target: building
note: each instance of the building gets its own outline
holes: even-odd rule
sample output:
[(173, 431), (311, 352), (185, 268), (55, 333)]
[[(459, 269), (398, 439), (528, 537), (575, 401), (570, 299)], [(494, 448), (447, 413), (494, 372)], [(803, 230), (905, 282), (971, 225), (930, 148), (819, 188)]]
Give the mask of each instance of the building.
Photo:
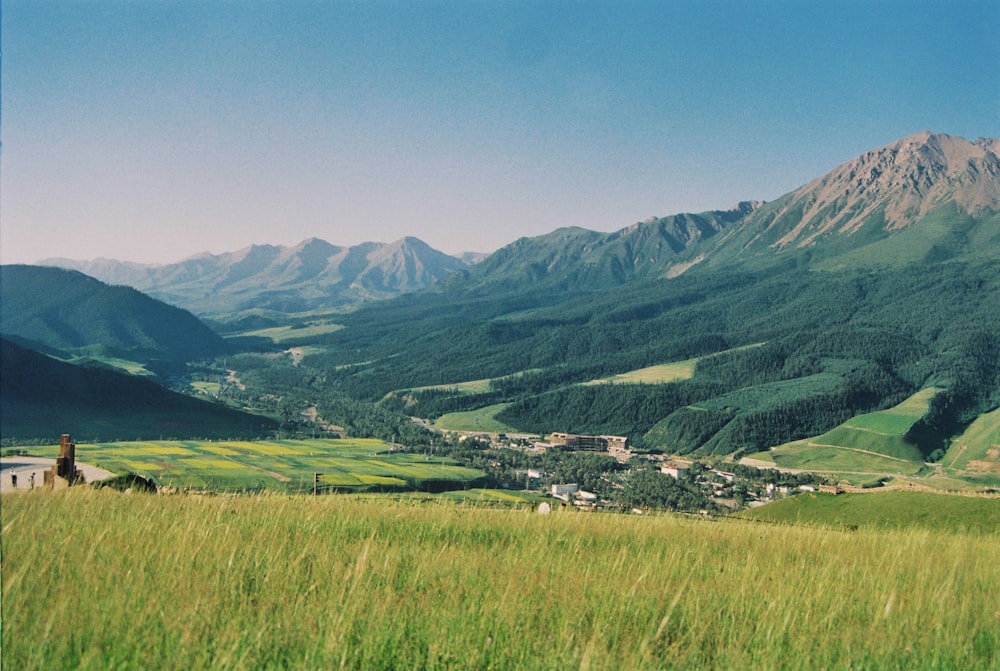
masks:
[(628, 438), (621, 436), (612, 436), (604, 435), (600, 436), (573, 434), (558, 432), (549, 435), (549, 444), (579, 451), (589, 451), (608, 452), (613, 449), (617, 451), (627, 449)]
[(572, 484), (555, 484), (551, 485), (550, 494), (555, 498), (567, 501), (579, 490), (579, 485), (574, 483)]
[(675, 461), (670, 463), (662, 465), (660, 469), (661, 473), (672, 476), (676, 479), (680, 479), (686, 476), (692, 462)]

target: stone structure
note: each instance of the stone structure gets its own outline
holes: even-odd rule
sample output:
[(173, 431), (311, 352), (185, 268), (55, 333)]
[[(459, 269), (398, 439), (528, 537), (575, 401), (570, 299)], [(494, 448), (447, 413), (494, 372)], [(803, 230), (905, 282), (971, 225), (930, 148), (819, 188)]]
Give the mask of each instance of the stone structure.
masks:
[(60, 489), (84, 482), (83, 474), (76, 468), (75, 459), (75, 451), (76, 445), (71, 440), (70, 434), (62, 434), (60, 441), (60, 455), (56, 460), (55, 465), (49, 470), (44, 472), (44, 486)]

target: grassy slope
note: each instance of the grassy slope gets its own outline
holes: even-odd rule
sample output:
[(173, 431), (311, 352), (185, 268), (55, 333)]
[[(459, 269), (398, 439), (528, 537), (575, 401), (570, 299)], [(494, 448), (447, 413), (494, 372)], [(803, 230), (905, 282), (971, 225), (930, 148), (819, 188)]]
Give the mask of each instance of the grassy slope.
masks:
[(922, 468), (923, 460), (918, 449), (904, 440), (905, 432), (927, 412), (929, 401), (938, 390), (934, 388), (926, 388), (895, 407), (883, 411), (857, 416), (825, 434), (775, 447), (767, 455), (780, 467), (835, 472), (856, 472), (898, 474), (914, 474)]
[(450, 504), (413, 504), (344, 497), (158, 497), (73, 489), (65, 493), (5, 495), (0, 513), (4, 537), (3, 648), (5, 666), (21, 669), (122, 668), (568, 669), (804, 669), (837, 668), (920, 669), (997, 668), (1000, 621), (995, 612), (1000, 599), (1000, 536), (864, 529), (851, 533), (796, 526), (704, 521), (668, 516), (595, 515), (558, 511), (546, 517), (524, 511), (485, 510)]
[(1000, 499), (910, 491), (887, 491), (861, 494), (803, 494), (780, 500), (764, 506), (738, 513), (737, 517), (780, 523), (811, 524), (838, 528), (845, 525), (869, 528), (920, 528), (935, 532), (966, 532), (996, 535), (1000, 530)]
[(1000, 474), (1000, 408), (981, 416), (969, 426), (963, 434), (953, 441), (952, 445), (942, 462), (946, 468), (967, 471)]
[(504, 409), (509, 404), (499, 404), (478, 409), (473, 411), (448, 413), (438, 418), (434, 423), (435, 428), (441, 430), (484, 432), (517, 433), (516, 429), (494, 419), (494, 415)]

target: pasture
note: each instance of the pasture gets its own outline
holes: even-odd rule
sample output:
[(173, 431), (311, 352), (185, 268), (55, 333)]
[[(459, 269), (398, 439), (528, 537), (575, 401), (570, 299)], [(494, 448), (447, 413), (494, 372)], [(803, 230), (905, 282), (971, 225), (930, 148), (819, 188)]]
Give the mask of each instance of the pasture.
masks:
[(805, 493), (737, 513), (736, 517), (770, 522), (824, 526), (839, 529), (845, 527), (871, 528), (922, 529), (935, 533), (965, 533), (997, 535), (1000, 531), (1000, 499), (974, 496), (959, 496), (939, 493), (901, 490), (893, 491), (833, 495), (818, 493)]
[(915, 475), (923, 468), (923, 459), (918, 449), (904, 439), (904, 435), (914, 423), (926, 414), (930, 400), (939, 390), (935, 388), (927, 388), (915, 394), (898, 405), (886, 410), (857, 416), (824, 434), (774, 447), (766, 453), (767, 457), (780, 467), (835, 473), (855, 472)]
[[(238, 441), (153, 441), (83, 444), (77, 444), (77, 459), (117, 473), (133, 472), (152, 479), (162, 486), (223, 491), (269, 490), (295, 492), (313, 491), (314, 474), (320, 473), (320, 484), (323, 490), (351, 491), (413, 489), (459, 489), (476, 484), (485, 475), (480, 471), (464, 467), (454, 460), (403, 453), (382, 441), (373, 439), (316, 439), (312, 440)], [(58, 456), (58, 445), (31, 449), (38, 456)]]
[(367, 497), (129, 495), (83, 488), (64, 492), (4, 494), (0, 515), (4, 543), (2, 611), (4, 667), (23, 669), (276, 669), (281, 668), (402, 669), (915, 669), (996, 669), (1000, 663), (1000, 537), (997, 533), (860, 527), (857, 531), (733, 520), (713, 521), (666, 515), (633, 516), (557, 510), (545, 516), (523, 509), (487, 509), (440, 501), (419, 503)]
[(440, 430), (497, 433), (518, 433), (516, 429), (496, 420), (494, 416), (510, 404), (497, 404), (470, 411), (447, 413), (436, 419), (433, 423), (434, 428)]

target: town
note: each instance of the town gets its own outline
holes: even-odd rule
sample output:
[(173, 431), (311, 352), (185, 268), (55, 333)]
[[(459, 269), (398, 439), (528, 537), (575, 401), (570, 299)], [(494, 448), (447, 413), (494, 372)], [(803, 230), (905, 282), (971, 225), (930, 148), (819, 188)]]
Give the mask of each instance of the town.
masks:
[(658, 453), (633, 450), (625, 436), (589, 435), (554, 432), (547, 435), (461, 432), (442, 432), (440, 442), (406, 451), (426, 451), (453, 458), (487, 473), (492, 485), (505, 489), (531, 491), (547, 495), (562, 505), (592, 511), (598, 510), (643, 512), (653, 508), (700, 514), (722, 514), (808, 491), (839, 493), (839, 489), (814, 473), (796, 473), (754, 467), (731, 461), (712, 462), (700, 459), (683, 459)]

